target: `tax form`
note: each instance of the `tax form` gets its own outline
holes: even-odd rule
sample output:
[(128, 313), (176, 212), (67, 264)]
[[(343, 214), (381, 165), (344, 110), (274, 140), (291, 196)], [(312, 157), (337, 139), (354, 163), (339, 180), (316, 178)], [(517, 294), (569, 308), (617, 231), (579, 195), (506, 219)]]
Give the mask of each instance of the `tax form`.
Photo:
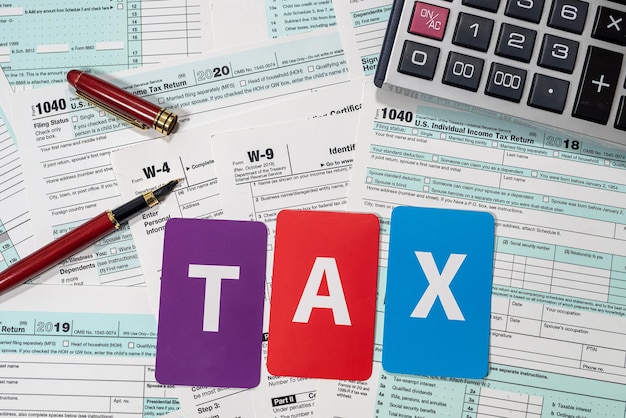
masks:
[[(269, 328), (268, 316), (271, 292), (271, 278), (276, 219), (278, 212), (283, 209), (303, 209), (333, 211), (340, 211), (344, 209), (354, 146), (354, 136), (358, 113), (357, 108), (337, 115), (217, 134), (211, 138), (220, 182), (222, 204), (225, 218), (261, 221), (268, 227), (268, 264), (264, 330)], [(252, 392), (258, 416), (276, 418), (287, 416), (308, 416), (313, 414), (318, 379), (272, 376), (263, 366), (260, 386)], [(267, 342), (263, 343), (263, 356), (265, 361), (267, 354)]]
[[(56, 86), (16, 93), (13, 110), (18, 127), (19, 144), (29, 169), (26, 175), (33, 217), (33, 230), (42, 245), (97, 214), (121, 203), (117, 186), (110, 164), (109, 155), (112, 150), (137, 143), (176, 140), (176, 134), (163, 140), (155, 130), (140, 131), (75, 97), (67, 85)], [(271, 98), (310, 93), (311, 89), (346, 81), (349, 75), (339, 37), (335, 31), (281, 42), (268, 42), (253, 49), (236, 51), (227, 54), (181, 64), (129, 73), (123, 82), (134, 92), (178, 113), (180, 131), (202, 124), (207, 118), (216, 119), (233, 113), (236, 106), (257, 106)], [(130, 230), (125, 226), (37, 279), (44, 283), (129, 286), (144, 284), (144, 279)], [(156, 229), (165, 221), (153, 222)]]
[(197, 218), (208, 219), (221, 218), (223, 214), (218, 177), (215, 168), (215, 160), (208, 135), (278, 123), (290, 120), (300, 120), (344, 113), (359, 110), (361, 103), (363, 80), (357, 80), (320, 89), (308, 95), (285, 100), (252, 110), (239, 112), (229, 117), (177, 133), (174, 141), (150, 141), (119, 149), (111, 153), (110, 162), (123, 200), (129, 200), (148, 189), (155, 188), (173, 178), (181, 178), (185, 180), (172, 196), (157, 206), (128, 222), (130, 226), (152, 303), (158, 312), (160, 292), (160, 281), (163, 246), (163, 226), (167, 219), (174, 218)]
[[(267, 0), (263, 1), (253, 0), (212, 0), (211, 11), (213, 34), (216, 48), (226, 48), (249, 43), (254, 40), (274, 39), (331, 27), (337, 25), (332, 0)], [(242, 26), (246, 30), (241, 30)]]
[(143, 288), (102, 288), (79, 286), (28, 286), (0, 295), (0, 407), (3, 416), (35, 416), (43, 418), (63, 417), (140, 418), (161, 416), (179, 410), (179, 403), (173, 388), (158, 383), (154, 376), (156, 337), (156, 323)]
[[(181, 188), (172, 194), (169, 198), (139, 219), (130, 220), (130, 227), (134, 237), (151, 300), (157, 308), (160, 289), (161, 255), (163, 251), (163, 228), (153, 226), (153, 220), (181, 217), (192, 217), (209, 219), (223, 217), (219, 183), (215, 166), (215, 159), (206, 137), (207, 133), (239, 130), (245, 125), (250, 127), (267, 125), (288, 120), (298, 120), (354, 112), (361, 107), (362, 80), (331, 86), (317, 91), (310, 95), (290, 99), (248, 112), (242, 112), (227, 118), (178, 134), (175, 142), (143, 143), (121, 149), (111, 154), (111, 162), (123, 199), (130, 199), (145, 189), (158, 186), (167, 178), (179, 176), (185, 180)], [(229, 390), (221, 388), (179, 387), (178, 392), (182, 410), (190, 411), (190, 416), (209, 417), (214, 410), (213, 403), (219, 400), (221, 407), (222, 416), (252, 416), (247, 408), (253, 398), (257, 417), (274, 416), (271, 410), (271, 392), (254, 390), (250, 391)], [(276, 385), (285, 391), (279, 395), (292, 394), (286, 389), (293, 389), (286, 379), (279, 379)], [(264, 385), (269, 385), (270, 379), (265, 371)], [(314, 394), (314, 388), (306, 387), (307, 393)], [(154, 166), (154, 170), (144, 171), (144, 168)], [(263, 350), (267, 349), (266, 339)], [(167, 172), (162, 170), (167, 165)]]
[[(626, 227), (624, 215), (626, 211), (626, 155), (619, 149), (602, 147), (586, 140), (563, 137), (558, 133), (522, 124), (514, 119), (496, 119), (469, 112), (470, 106), (449, 107), (367, 85), (358, 133), (359, 140), (349, 190), (349, 209), (375, 211), (387, 226), (392, 208), (398, 205), (451, 208), (488, 211), (496, 217), (496, 227), (490, 348), (490, 369), (487, 378), (480, 380), (432, 378), (388, 374), (383, 371), (368, 382), (371, 410), (358, 409), (364, 391), (349, 382), (326, 382), (334, 385), (331, 410), (339, 417), (423, 415), (452, 416), (505, 416), (538, 417), (546, 416), (623, 417), (626, 411), (623, 389), (626, 382), (625, 334), (626, 324)], [(384, 313), (386, 262), (389, 227), (382, 230), (378, 304), (379, 316)], [(381, 345), (377, 345), (375, 361), (379, 362)]]
[[(105, 289), (77, 286), (66, 287), (22, 285), (0, 295), (0, 403), (3, 416), (74, 417), (96, 416), (110, 418), (155, 417), (178, 411), (179, 402), (172, 389), (157, 383), (154, 377), (154, 363), (156, 340), (156, 322), (147, 302), (144, 288), (111, 288)], [(23, 169), (7, 118), (2, 112), (7, 101), (8, 83), (4, 83), (0, 100), (0, 185), (0, 271), (30, 253), (34, 248), (23, 176)]]
[[(111, 154), (111, 163), (115, 173), (121, 195), (127, 200), (148, 189), (157, 187), (172, 178), (180, 178), (185, 180), (166, 200), (129, 222), (144, 273), (151, 303), (154, 311), (158, 312), (160, 292), (160, 282), (165, 222), (172, 218), (201, 218), (210, 219), (219, 217), (222, 213), (219, 197), (219, 189), (214, 166), (215, 162), (206, 135), (207, 131), (204, 126), (178, 133), (175, 141), (168, 142), (162, 141), (139, 144), (116, 151)], [(190, 387), (178, 386), (176, 390), (181, 402), (181, 409), (186, 416), (210, 416), (219, 409), (220, 417), (254, 417), (252, 399), (248, 391), (239, 389)]]
[(0, 70), (0, 121), (0, 265), (0, 272), (31, 252), (33, 242), (30, 221), (30, 215), (26, 201), (26, 190), (24, 184), (24, 171), (21, 159), (15, 141), (15, 136), (8, 117), (4, 110), (10, 110), (9, 103), (11, 90), (5, 77)]
[(121, 0), (105, 2), (93, 0), (84, 0), (79, 3), (67, 0), (58, 0), (52, 3), (29, 0), (11, 0), (0, 5), (0, 23), (3, 29), (3, 37), (0, 43), (0, 64), (13, 87), (20, 90), (65, 81), (65, 75), (71, 68), (89, 68), (98, 73), (113, 72), (171, 60), (175, 57), (186, 57), (208, 52), (213, 49), (209, 4), (200, 0), (169, 0), (165, 1), (147, 0)]
[(26, 202), (26, 194), (23, 177), (23, 169), (17, 148), (14, 142), (7, 119), (0, 107), (0, 244), (0, 271), (15, 263), (30, 252), (32, 234), (30, 228), (30, 214)]
[(337, 21), (348, 56), (349, 61), (360, 65), (364, 75), (370, 76), (375, 73), (388, 22), (391, 12), (393, 2), (388, 0), (363, 0), (359, 1), (345, 0), (334, 1)]

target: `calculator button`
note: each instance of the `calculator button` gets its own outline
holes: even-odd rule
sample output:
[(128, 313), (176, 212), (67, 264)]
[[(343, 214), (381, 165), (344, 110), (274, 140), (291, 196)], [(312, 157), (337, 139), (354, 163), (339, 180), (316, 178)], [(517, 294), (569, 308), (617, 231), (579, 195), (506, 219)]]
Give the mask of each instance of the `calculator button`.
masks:
[(536, 36), (536, 31), (513, 25), (504, 22), (501, 26), (500, 32), (496, 46), (495, 53), (498, 55), (520, 61), (529, 62), (531, 57)]
[(620, 45), (626, 45), (626, 13), (612, 9), (599, 5), (591, 37)]
[(532, 82), (527, 105), (562, 114), (564, 107), (569, 87), (569, 82), (564, 80), (559, 79), (541, 74), (535, 74)]
[(447, 61), (444, 76), (442, 82), (453, 86), (477, 92), (485, 60), (454, 52), (450, 52)]
[(439, 55), (439, 48), (434, 47), (407, 40), (405, 40), (402, 54), (398, 69), (399, 72), (425, 79), (432, 80), (434, 76), (435, 71)]
[(444, 36), (446, 26), (449, 13), (449, 9), (442, 7), (429, 4), (417, 1), (415, 4), (409, 28), (410, 33), (438, 40), (442, 40)]
[(626, 96), (621, 96), (620, 99), (615, 122), (614, 127), (621, 130), (626, 130)]
[(623, 54), (593, 46), (589, 46), (583, 67), (582, 78), (580, 82), (572, 114), (575, 117), (598, 123), (606, 124), (608, 120), (614, 95), (616, 88), (623, 58)]
[(558, 29), (578, 34), (581, 34), (583, 30), (588, 10), (588, 2), (577, 0), (555, 0), (550, 11), (549, 17), (547, 22), (548, 26)]
[(493, 20), (466, 13), (459, 13), (459, 15), (453, 38), (452, 43), (461, 46), (485, 52), (488, 48), (493, 28), (494, 22)]
[(563, 38), (548, 34), (544, 36), (539, 55), (538, 64), (543, 67), (572, 74), (575, 64), (579, 45), (578, 42), (569, 39)]
[(515, 18), (535, 23), (539, 23), (544, 5), (544, 0), (507, 0), (505, 8), (505, 15)]
[(462, 3), (463, 5), (475, 8), (492, 12), (497, 12), (499, 6), (500, 0), (463, 0)]
[(521, 98), (525, 82), (527, 72), (524, 70), (499, 63), (492, 63), (485, 92), (488, 95), (515, 102), (519, 102)]

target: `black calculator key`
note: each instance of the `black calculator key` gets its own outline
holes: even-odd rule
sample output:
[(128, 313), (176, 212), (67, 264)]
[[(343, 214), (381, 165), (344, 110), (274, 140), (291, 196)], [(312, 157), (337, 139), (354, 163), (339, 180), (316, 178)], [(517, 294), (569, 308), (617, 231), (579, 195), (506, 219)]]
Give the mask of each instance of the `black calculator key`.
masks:
[(621, 130), (626, 130), (626, 96), (621, 96), (617, 112), (616, 121), (615, 119), (614, 127)]
[(592, 32), (592, 37), (598, 39), (620, 45), (626, 45), (626, 13), (612, 9), (599, 5)]
[(623, 58), (623, 54), (589, 45), (583, 68), (582, 76), (574, 104), (572, 115), (578, 118), (583, 119), (602, 124), (606, 124), (608, 120), (614, 95), (617, 87), (620, 70)]
[(454, 52), (450, 52), (447, 61), (444, 76), (442, 82), (453, 86), (477, 92), (485, 60)]
[(432, 80), (433, 79), (440, 51), (438, 48), (407, 40), (405, 40), (402, 54), (398, 69), (399, 72), (425, 79)]
[(463, 0), (462, 3), (463, 5), (475, 8), (492, 12), (497, 12), (499, 6), (500, 0)]
[(586, 20), (588, 9), (588, 3), (580, 0), (555, 0), (551, 8), (547, 24), (551, 27), (573, 33), (580, 34), (582, 33)]
[(539, 55), (538, 64), (543, 67), (567, 73), (572, 73), (575, 65), (579, 45), (577, 41), (548, 34), (544, 35), (544, 36)]
[(494, 22), (493, 20), (470, 14), (460, 12), (452, 41), (453, 44), (485, 52), (488, 48), (493, 28)]
[(516, 60), (525, 62), (529, 62), (531, 57), (536, 36), (536, 31), (518, 26), (512, 25), (504, 22), (501, 26), (500, 32), (496, 46), (495, 53), (498, 55)]
[(515, 102), (519, 102), (521, 98), (526, 78), (527, 72), (521, 69), (494, 62), (492, 63), (485, 92), (488, 95)]
[(570, 83), (567, 81), (537, 73), (534, 75), (528, 99), (528, 105), (534, 107), (558, 113), (562, 113), (564, 108)]
[(515, 18), (535, 23), (539, 23), (544, 5), (544, 0), (507, 0), (505, 8), (505, 15)]

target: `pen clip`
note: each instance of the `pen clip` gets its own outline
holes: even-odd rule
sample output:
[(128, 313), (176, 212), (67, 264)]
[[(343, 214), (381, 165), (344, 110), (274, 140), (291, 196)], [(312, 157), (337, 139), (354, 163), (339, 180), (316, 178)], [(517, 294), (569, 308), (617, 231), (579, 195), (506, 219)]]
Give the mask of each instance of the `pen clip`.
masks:
[(133, 125), (141, 129), (147, 129), (150, 127), (128, 116), (95, 99), (82, 92), (76, 89), (74, 93), (82, 99), (95, 106), (100, 108)]

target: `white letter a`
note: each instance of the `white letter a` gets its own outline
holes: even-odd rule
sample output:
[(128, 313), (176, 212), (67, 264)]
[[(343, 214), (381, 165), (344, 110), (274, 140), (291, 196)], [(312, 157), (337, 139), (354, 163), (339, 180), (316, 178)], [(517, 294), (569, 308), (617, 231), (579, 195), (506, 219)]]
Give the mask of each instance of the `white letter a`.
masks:
[[(351, 322), (335, 258), (323, 257), (317, 257), (307, 280), (305, 287), (293, 318), (293, 322), (308, 323), (312, 309), (315, 308), (327, 308), (332, 309), (335, 325), (351, 325)], [(322, 295), (317, 295), (324, 275), (325, 273), (329, 294), (328, 296)]]

